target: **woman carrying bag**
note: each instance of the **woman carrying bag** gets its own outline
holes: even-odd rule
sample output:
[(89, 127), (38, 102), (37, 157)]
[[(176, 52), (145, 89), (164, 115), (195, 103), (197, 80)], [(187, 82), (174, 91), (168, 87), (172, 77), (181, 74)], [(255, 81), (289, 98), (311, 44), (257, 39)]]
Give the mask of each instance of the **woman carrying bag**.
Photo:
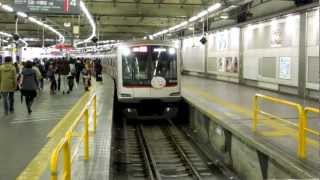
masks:
[(34, 98), (37, 96), (38, 83), (37, 78), (36, 71), (32, 68), (33, 64), (31, 61), (27, 61), (21, 73), (21, 80), (20, 84), (22, 96), (24, 95), (27, 108), (29, 114), (31, 114), (32, 111), (31, 107), (33, 103)]

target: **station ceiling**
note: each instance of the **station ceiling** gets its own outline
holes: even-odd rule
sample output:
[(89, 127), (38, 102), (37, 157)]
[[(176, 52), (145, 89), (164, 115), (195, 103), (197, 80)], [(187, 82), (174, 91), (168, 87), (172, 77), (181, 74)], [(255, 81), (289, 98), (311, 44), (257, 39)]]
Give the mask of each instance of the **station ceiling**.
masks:
[[(106, 40), (110, 39), (121, 40), (143, 37), (173, 26), (183, 21), (187, 20), (192, 16), (207, 8), (211, 5), (218, 2), (223, 4), (222, 9), (232, 6), (234, 8), (228, 12), (223, 13), (228, 14), (230, 18), (225, 20), (220, 18), (221, 13), (216, 14), (216, 16), (211, 16), (208, 20), (210, 29), (228, 24), (236, 23), (238, 15), (244, 12), (248, 12), (252, 15), (249, 19), (267, 15), (289, 9), (295, 8), (294, 0), (83, 0), (97, 23), (97, 34), (100, 40)], [(91, 31), (89, 24), (83, 15), (36, 14), (35, 16), (42, 17), (46, 22), (65, 34), (68, 37), (72, 37), (72, 27), (64, 27), (65, 22), (80, 26), (80, 38), (84, 38), (88, 37)], [(25, 37), (42, 38), (43, 34), (42, 28), (36, 26), (23, 20), (19, 22), (18, 30), (21, 36)], [(7, 32), (15, 32), (15, 18), (14, 14), (9, 14), (0, 10), (0, 30)], [(45, 32), (45, 38), (54, 38), (55, 36), (49, 32)], [(1, 3), (7, 3), (15, 0), (2, 0)]]

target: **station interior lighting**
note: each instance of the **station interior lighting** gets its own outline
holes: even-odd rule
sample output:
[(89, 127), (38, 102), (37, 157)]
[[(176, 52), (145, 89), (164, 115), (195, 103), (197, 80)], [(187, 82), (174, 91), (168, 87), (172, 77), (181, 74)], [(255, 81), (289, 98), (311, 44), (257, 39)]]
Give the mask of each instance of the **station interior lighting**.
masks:
[(1, 7), (2, 9), (8, 12), (14, 12), (14, 10), (11, 6), (4, 4), (2, 4)]
[[(47, 29), (57, 35), (59, 38), (60, 43), (64, 43), (65, 39), (65, 37), (58, 31), (49, 25), (42, 22), (33, 17), (27, 17), (29, 16), (25, 13), (21, 11), (17, 11), (16, 14), (20, 17), (24, 18), (28, 18), (29, 21), (33, 23), (43, 27)], [(15, 12), (15, 11), (11, 6), (4, 4), (0, 3), (2, 9), (8, 12)], [(8, 37), (12, 37), (13, 36), (7, 33), (3, 34), (1, 34), (1, 31), (0, 34)], [(28, 44), (24, 41), (25, 43), (23, 44)], [(8, 36), (9, 35), (11, 36)]]
[(223, 19), (228, 19), (230, 17), (227, 15), (221, 15), (220, 18)]
[(196, 15), (188, 19), (190, 20), (186, 21), (185, 21), (177, 25), (161, 31), (154, 34), (148, 37), (155, 37), (168, 33), (178, 30), (186, 26), (190, 23), (193, 23), (198, 20), (205, 16), (210, 15), (208, 14), (212, 13), (220, 8), (223, 5), (220, 3), (216, 3), (214, 4), (208, 8), (202, 11)]
[(75, 47), (79, 46), (78, 45), (86, 43), (91, 41), (92, 38), (96, 36), (96, 25), (94, 21), (92, 16), (85, 5), (86, 4), (82, 1), (80, 1), (80, 8), (81, 10), (84, 14), (89, 22), (90, 26), (91, 26), (92, 32), (90, 36), (86, 39), (82, 41), (75, 43)]
[(13, 37), (11, 34), (4, 32), (0, 31), (0, 36), (11, 37), (9, 38)]
[(23, 18), (27, 18), (28, 16), (26, 13), (22, 12), (18, 11), (20, 12), (17, 12), (17, 14), (18, 16)]
[(21, 39), (18, 40), (24, 44), (24, 47), (27, 47), (29, 45), (25, 40)]

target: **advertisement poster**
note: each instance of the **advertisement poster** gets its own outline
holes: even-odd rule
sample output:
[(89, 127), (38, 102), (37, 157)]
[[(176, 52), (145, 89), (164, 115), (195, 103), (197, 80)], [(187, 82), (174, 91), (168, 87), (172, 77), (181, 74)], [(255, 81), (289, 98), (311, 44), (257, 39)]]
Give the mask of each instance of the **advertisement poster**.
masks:
[(238, 57), (234, 57), (232, 62), (233, 66), (232, 72), (234, 73), (238, 73), (239, 71), (239, 70), (238, 66), (239, 68), (238, 63)]
[(280, 57), (279, 60), (279, 78), (284, 79), (291, 79), (291, 57)]
[(281, 47), (283, 42), (282, 35), (283, 37), (280, 26), (275, 26), (277, 27), (272, 27), (271, 30), (271, 42), (270, 46), (273, 47)]
[(218, 58), (218, 71), (221, 72), (225, 72), (225, 59), (223, 57), (219, 57), (221, 58)]
[(225, 60), (226, 58), (225, 63), (226, 69), (225, 67), (226, 71), (227, 72), (233, 72), (233, 68), (232, 57), (226, 57)]
[(228, 33), (226, 32), (219, 32), (221, 33), (217, 33), (216, 38), (217, 50), (221, 50), (219, 51), (226, 50), (228, 47)]

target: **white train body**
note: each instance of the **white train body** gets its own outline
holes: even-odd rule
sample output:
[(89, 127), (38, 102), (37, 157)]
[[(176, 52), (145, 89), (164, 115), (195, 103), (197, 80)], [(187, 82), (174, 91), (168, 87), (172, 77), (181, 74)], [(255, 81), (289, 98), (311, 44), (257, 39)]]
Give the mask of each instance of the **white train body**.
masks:
[[(167, 113), (172, 114), (171, 110), (178, 104), (181, 99), (180, 64), (180, 50), (172, 42), (156, 41), (149, 41), (143, 41), (120, 44), (106, 53), (102, 61), (105, 72), (109, 73), (115, 80), (117, 92), (117, 100), (123, 107), (127, 108), (127, 114), (130, 114), (134, 118), (140, 114), (141, 108), (146, 109), (153, 107), (154, 108), (158, 108), (158, 114), (161, 119), (166, 115), (165, 111), (169, 111)], [(150, 116), (146, 116), (145, 118), (150, 118)]]

